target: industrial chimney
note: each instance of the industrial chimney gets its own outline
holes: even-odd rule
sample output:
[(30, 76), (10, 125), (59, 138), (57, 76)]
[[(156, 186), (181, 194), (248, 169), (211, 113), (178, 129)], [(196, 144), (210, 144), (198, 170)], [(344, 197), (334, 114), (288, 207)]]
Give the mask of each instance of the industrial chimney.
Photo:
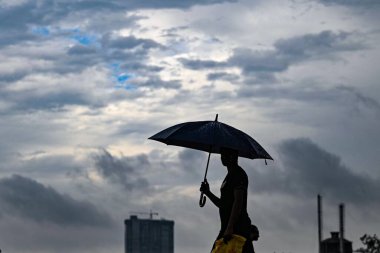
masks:
[(323, 229), (322, 210), (322, 199), (321, 195), (318, 194), (318, 245), (319, 253), (322, 253), (322, 249), (321, 242), (322, 244), (323, 233), (322, 229)]
[(339, 206), (339, 232), (340, 238), (339, 243), (340, 253), (345, 253), (344, 250), (344, 218), (344, 205), (342, 202)]

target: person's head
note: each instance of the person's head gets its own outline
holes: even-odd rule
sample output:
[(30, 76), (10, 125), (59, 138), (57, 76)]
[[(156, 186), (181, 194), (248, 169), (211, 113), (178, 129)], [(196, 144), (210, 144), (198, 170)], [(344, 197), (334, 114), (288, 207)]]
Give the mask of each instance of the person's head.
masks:
[(257, 227), (258, 226), (256, 226), (252, 224), (251, 223), (250, 230), (250, 240), (253, 241), (257, 241), (259, 237), (259, 231)]
[(221, 160), (223, 165), (225, 166), (229, 166), (237, 164), (238, 160), (238, 151), (233, 149), (227, 148), (221, 148)]

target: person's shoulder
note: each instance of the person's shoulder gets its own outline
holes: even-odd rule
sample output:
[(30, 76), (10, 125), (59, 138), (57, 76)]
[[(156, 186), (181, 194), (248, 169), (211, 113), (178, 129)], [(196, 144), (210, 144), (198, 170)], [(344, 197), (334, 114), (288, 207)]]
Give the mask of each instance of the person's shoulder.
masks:
[(245, 171), (239, 166), (238, 167), (235, 171), (234, 177), (234, 181), (237, 186), (238, 185), (245, 186), (245, 188), (248, 184), (248, 177)]

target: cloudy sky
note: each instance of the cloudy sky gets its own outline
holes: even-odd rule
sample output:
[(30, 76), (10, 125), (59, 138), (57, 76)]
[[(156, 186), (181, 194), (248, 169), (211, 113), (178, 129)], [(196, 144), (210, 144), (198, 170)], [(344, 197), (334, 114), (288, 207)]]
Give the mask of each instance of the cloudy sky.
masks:
[[(380, 116), (380, 28), (380, 2), (376, 0), (188, 0), (177, 1), (131, 0), (0, 0), (0, 248), (5, 252), (33, 252), (112, 253), (123, 252), (123, 220), (133, 212), (159, 211), (159, 218), (175, 220), (175, 253), (208, 252), (219, 228), (218, 210), (208, 202), (204, 208), (198, 207), (199, 191), (207, 157), (203, 152), (168, 146), (147, 140), (149, 136), (176, 123), (201, 120), (213, 120), (217, 112), (221, 121), (239, 128), (254, 137), (275, 159), (266, 166), (262, 160), (241, 159), (240, 163), (250, 177), (248, 211), (253, 221), (260, 228), (261, 236), (255, 247), (258, 253), (291, 252), (296, 253), (317, 252), (316, 199), (318, 192), (324, 196), (325, 237), (338, 228), (338, 203), (346, 203), (346, 234), (357, 249), (361, 246), (359, 237), (365, 233), (380, 233), (380, 174), (379, 170)], [(213, 191), (218, 194), (220, 184), (226, 173), (217, 155), (212, 155), (208, 179)]]

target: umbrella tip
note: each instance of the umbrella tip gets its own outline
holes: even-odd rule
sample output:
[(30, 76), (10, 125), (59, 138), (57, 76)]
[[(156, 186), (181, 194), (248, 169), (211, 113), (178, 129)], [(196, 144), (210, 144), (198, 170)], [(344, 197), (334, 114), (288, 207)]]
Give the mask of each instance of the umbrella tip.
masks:
[(215, 121), (218, 121), (218, 114), (216, 114)]

